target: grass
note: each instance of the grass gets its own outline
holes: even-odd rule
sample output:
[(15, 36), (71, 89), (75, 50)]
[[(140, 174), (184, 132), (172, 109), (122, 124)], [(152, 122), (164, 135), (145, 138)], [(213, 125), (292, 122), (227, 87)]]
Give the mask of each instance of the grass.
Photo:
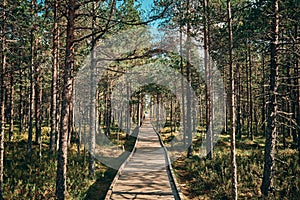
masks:
[[(55, 199), (56, 159), (56, 155), (50, 155), (48, 152), (48, 128), (43, 128), (43, 140), (42, 157), (40, 161), (38, 157), (38, 145), (33, 143), (33, 153), (30, 161), (26, 158), (27, 134), (16, 134), (12, 142), (5, 142), (4, 199)], [(231, 199), (230, 140), (229, 135), (221, 134), (218, 142), (214, 149), (214, 158), (210, 160), (198, 157), (199, 148), (201, 144), (203, 133), (201, 127), (194, 140), (194, 153), (193, 157), (189, 158), (184, 154), (172, 164), (182, 191), (187, 199)], [(85, 156), (82, 149), (79, 157), (78, 154), (76, 144), (72, 144), (69, 148), (68, 155), (67, 181), (68, 199), (78, 199), (99, 200), (104, 198), (109, 187), (117, 171), (106, 166), (96, 160), (96, 176), (94, 180), (90, 178), (88, 172), (87, 153)], [(252, 141), (244, 137), (237, 141), (238, 190), (239, 194), (239, 199), (268, 199), (261, 196), (260, 187), (262, 179), (263, 165), (264, 137), (257, 137)], [(282, 145), (278, 145), (274, 180), (275, 192), (269, 196), (269, 199), (284, 199), (288, 200), (299, 199), (300, 193), (300, 168), (297, 162), (297, 149), (291, 148), (284, 149)], [(125, 141), (125, 133), (119, 134), (119, 146), (124, 145), (125, 150), (131, 151), (136, 137), (130, 137), (128, 141)], [(165, 127), (162, 131), (162, 137), (166, 143), (172, 139), (176, 133), (171, 134), (169, 128)], [(116, 142), (117, 135), (116, 131), (112, 131), (111, 140)], [(287, 142), (291, 144), (291, 139), (287, 137)]]
[[(46, 145), (43, 149), (41, 161), (39, 159), (36, 152), (38, 151), (38, 146), (34, 144), (31, 160), (28, 160), (26, 156), (26, 141), (22, 140), (23, 141), (7, 143), (6, 146), (7, 151), (5, 155), (4, 188), (4, 195), (5, 199), (55, 199), (55, 195), (56, 163), (56, 155), (49, 155)], [(84, 196), (84, 191), (87, 190), (91, 183), (91, 181), (88, 177), (88, 170), (86, 165), (83, 165), (83, 157), (78, 158), (77, 153), (72, 150), (68, 152), (67, 182), (68, 194), (68, 199), (80, 198)], [(97, 168), (104, 170), (106, 169), (97, 162)], [(14, 150), (11, 149), (14, 145)]]
[[(32, 155), (30, 160), (26, 157), (27, 147), (27, 133), (19, 134), (17, 129), (15, 135), (15, 136), (12, 142), (5, 142), (4, 182), (3, 193), (5, 199), (23, 199), (55, 199), (56, 171), (57, 164), (56, 159), (57, 155), (50, 155), (48, 149), (49, 140), (48, 128), (43, 128), (43, 133), (42, 156), (40, 160), (38, 154), (39, 148), (37, 144), (33, 143)], [(82, 147), (81, 149), (80, 156), (78, 156), (77, 145), (72, 143), (68, 150), (67, 181), (67, 199), (104, 199), (105, 195), (117, 171), (114, 169), (108, 167), (96, 160), (96, 177), (92, 178), (89, 176), (88, 169), (87, 151), (85, 155)], [(130, 151), (132, 148), (135, 141), (135, 137), (130, 137), (128, 141), (125, 140), (125, 134), (121, 133), (119, 136), (119, 145), (124, 145), (125, 150)], [(111, 130), (111, 140), (114, 141), (118, 132)]]
[[(275, 171), (274, 182), (275, 192), (271, 194), (268, 198), (262, 196), (260, 189), (262, 178), (264, 154), (264, 137), (256, 137), (254, 141), (248, 139), (243, 137), (242, 139), (237, 141), (236, 148), (236, 153), (238, 176), (238, 191), (239, 199), (284, 199), (288, 200), (299, 199), (300, 193), (300, 168), (297, 162), (297, 150), (292, 148), (288, 149), (284, 149), (282, 145), (278, 145), (277, 152), (277, 161), (275, 167)], [(202, 141), (200, 138), (201, 134), (196, 134), (198, 138), (194, 138), (194, 156), (188, 159), (185, 153), (173, 163), (173, 167), (182, 191), (187, 199), (231, 199), (231, 180), (230, 157), (230, 139), (229, 135), (221, 134), (219, 140), (214, 149), (213, 159), (200, 158), (197, 153)], [(167, 143), (170, 139), (170, 135), (168, 127), (161, 130), (162, 134)]]

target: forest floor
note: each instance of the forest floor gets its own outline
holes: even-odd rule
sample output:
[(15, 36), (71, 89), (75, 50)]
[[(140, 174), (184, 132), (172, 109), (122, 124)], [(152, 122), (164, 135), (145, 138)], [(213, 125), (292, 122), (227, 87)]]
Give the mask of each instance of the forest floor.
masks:
[[(195, 152), (191, 158), (187, 158), (186, 153), (182, 154), (182, 156), (173, 163), (173, 167), (182, 191), (187, 199), (231, 199), (231, 185), (230, 152), (230, 138), (229, 134), (221, 134), (219, 139), (214, 149), (213, 159), (200, 158)], [(264, 143), (265, 139), (261, 137), (256, 137), (253, 141), (245, 137), (237, 141), (236, 147), (238, 182), (238, 191), (239, 199), (264, 199), (260, 192), (260, 187), (262, 180), (264, 153)], [(274, 179), (274, 192), (270, 194), (269, 199), (284, 199), (288, 200), (299, 199), (300, 193), (300, 168), (298, 164), (297, 151), (296, 146), (292, 146), (291, 138), (287, 138), (288, 147), (284, 148), (282, 145), (277, 147), (277, 154)], [(198, 151), (201, 144), (201, 134), (193, 141), (194, 148), (194, 152)], [(169, 129), (165, 128), (161, 133), (167, 142), (170, 136)]]
[[(12, 141), (10, 142), (5, 142), (4, 195), (5, 199), (23, 200), (24, 199), (55, 199), (56, 162), (57, 154), (49, 154), (49, 128), (43, 128), (43, 132), (42, 155), (40, 159), (39, 154), (39, 145), (33, 142), (32, 156), (28, 160), (27, 153), (27, 132), (20, 134), (18, 130), (15, 130), (16, 134)], [(96, 160), (95, 166), (96, 170), (96, 175), (93, 179), (89, 176), (88, 163), (88, 153), (84, 149), (82, 144), (80, 151), (80, 155), (78, 154), (76, 140), (73, 140), (69, 147), (68, 154), (67, 177), (67, 191), (68, 189), (67, 199), (87, 199), (91, 200), (95, 199), (99, 200), (104, 198), (109, 187), (117, 171), (117, 170), (108, 167)], [(135, 137), (129, 137), (128, 141), (125, 140), (125, 133), (121, 133), (119, 136), (119, 142), (124, 145), (125, 150), (131, 151), (135, 141)], [(111, 133), (110, 140), (114, 142), (117, 137), (117, 132), (113, 129)]]
[[(26, 156), (27, 148), (27, 134), (16, 134), (12, 142), (5, 142), (4, 199), (55, 199), (56, 159), (56, 154), (51, 155), (48, 148), (49, 130), (43, 127), (42, 158), (38, 157), (39, 146), (34, 142), (31, 160)], [(187, 199), (230, 199), (231, 188), (230, 151), (230, 139), (228, 134), (221, 134), (219, 140), (214, 149), (213, 159), (200, 158), (198, 154), (201, 143), (201, 133), (194, 140), (194, 154), (191, 158), (187, 158), (185, 153), (173, 163), (173, 167), (182, 191)], [(88, 172), (88, 154), (82, 150), (78, 156), (76, 140), (71, 143), (68, 153), (67, 183), (68, 193), (68, 199), (80, 199), (99, 200), (104, 198), (109, 187), (117, 171), (106, 166), (96, 160), (96, 178), (90, 178)], [(263, 199), (260, 192), (260, 187), (262, 178), (264, 151), (264, 138), (257, 137), (252, 141), (246, 137), (242, 137), (242, 139), (237, 141), (237, 162), (239, 199)], [(285, 148), (281, 145), (277, 147), (277, 158), (275, 167), (274, 186), (274, 192), (270, 195), (269, 199), (285, 199), (290, 200), (297, 199), (300, 195), (300, 168), (297, 162), (297, 150), (292, 144), (291, 138), (287, 138), (287, 142), (288, 146)], [(131, 151), (135, 140), (135, 137), (130, 137), (129, 141), (125, 143), (125, 134), (122, 132), (119, 139), (127, 151)], [(162, 137), (166, 142), (170, 140), (170, 135), (168, 127), (162, 130)], [(117, 135), (115, 131), (112, 131), (111, 138), (112, 141), (116, 140)]]

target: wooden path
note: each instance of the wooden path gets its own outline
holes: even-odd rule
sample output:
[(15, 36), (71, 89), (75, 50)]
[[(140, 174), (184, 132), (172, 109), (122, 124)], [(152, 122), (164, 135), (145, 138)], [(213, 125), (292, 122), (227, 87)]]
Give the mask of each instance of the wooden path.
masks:
[(146, 199), (144, 200), (159, 199), (167, 200), (176, 199), (181, 199), (179, 192), (174, 181), (172, 170), (169, 165), (169, 159), (167, 156), (166, 149), (163, 147), (159, 137), (155, 132), (149, 120), (146, 120), (139, 131), (138, 138), (134, 152), (124, 165), (119, 169), (118, 173), (107, 194), (105, 199), (121, 200), (122, 199)]

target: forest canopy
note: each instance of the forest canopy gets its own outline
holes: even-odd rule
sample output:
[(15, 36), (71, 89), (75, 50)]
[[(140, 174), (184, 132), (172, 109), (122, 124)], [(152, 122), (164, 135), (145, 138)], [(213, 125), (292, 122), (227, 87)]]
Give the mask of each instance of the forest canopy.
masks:
[(299, 80), (300, 36), (299, 32), (300, 4), (298, 0), (285, 1), (281, 0), (156, 0), (152, 1), (118, 0), (61, 0), (2, 0), (0, 8), (1, 41), (0, 98), (0, 199), (98, 199), (103, 199), (119, 167), (134, 146), (136, 129), (143, 123), (144, 115), (150, 116), (153, 127), (158, 131), (173, 161), (172, 165), (182, 191), (187, 199), (224, 199), (251, 198), (298, 199), (300, 192), (300, 87)]

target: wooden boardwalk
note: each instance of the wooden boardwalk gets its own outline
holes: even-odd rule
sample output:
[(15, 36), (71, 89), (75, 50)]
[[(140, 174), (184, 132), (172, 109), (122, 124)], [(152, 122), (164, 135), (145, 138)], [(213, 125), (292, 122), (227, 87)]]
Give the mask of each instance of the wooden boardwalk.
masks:
[(152, 126), (148, 120), (146, 120), (140, 129), (135, 151), (124, 166), (119, 171), (105, 199), (121, 200), (122, 199), (162, 199), (167, 200), (176, 199), (180, 199), (176, 193), (178, 193), (171, 174), (165, 150), (161, 145), (158, 135), (154, 131)]

